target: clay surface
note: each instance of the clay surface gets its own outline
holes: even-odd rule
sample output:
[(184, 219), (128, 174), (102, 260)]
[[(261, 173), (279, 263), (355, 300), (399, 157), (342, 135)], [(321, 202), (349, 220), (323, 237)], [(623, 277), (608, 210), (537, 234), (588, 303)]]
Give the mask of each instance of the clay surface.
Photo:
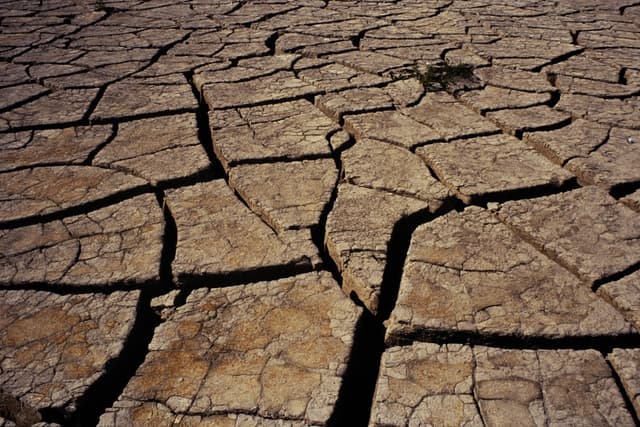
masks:
[(632, 0), (503, 1), (185, 0), (4, 0), (0, 2), (0, 426), (333, 426), (627, 426), (638, 424), (640, 325), (640, 6)]

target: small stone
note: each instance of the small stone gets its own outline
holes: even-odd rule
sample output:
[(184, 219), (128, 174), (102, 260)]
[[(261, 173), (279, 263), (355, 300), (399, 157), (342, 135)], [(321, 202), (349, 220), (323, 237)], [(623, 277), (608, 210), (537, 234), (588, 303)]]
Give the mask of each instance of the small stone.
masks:
[(159, 296), (152, 299), (150, 304), (152, 309), (161, 309), (175, 306), (176, 300), (180, 293), (180, 290), (175, 289), (165, 294)]
[(603, 190), (593, 186), (589, 186), (576, 190), (555, 195), (526, 200), (508, 202), (501, 205), (497, 213), (503, 221), (523, 235), (530, 242), (576, 274), (588, 284), (598, 283), (640, 262), (640, 241), (637, 237), (640, 226), (640, 215), (617, 202)]
[(329, 140), (331, 147), (334, 152), (338, 152), (343, 151), (348, 144), (351, 143), (351, 135), (347, 132), (343, 130), (339, 130), (332, 134)]
[(573, 178), (571, 174), (548, 161), (534, 150), (513, 137), (501, 134), (492, 136), (459, 140), (447, 143), (430, 144), (419, 148), (415, 151), (427, 164), (448, 188), (466, 203), (471, 203), (475, 200), (490, 197), (504, 192), (549, 187), (560, 187)]

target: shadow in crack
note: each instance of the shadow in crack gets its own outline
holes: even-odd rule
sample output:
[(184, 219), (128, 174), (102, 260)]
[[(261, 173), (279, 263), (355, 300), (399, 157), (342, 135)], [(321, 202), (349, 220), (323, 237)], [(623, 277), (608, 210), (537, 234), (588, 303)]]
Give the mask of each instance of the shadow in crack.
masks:
[(381, 323), (369, 312), (365, 309), (357, 323), (352, 349), (349, 359), (349, 363), (344, 375), (337, 402), (333, 412), (327, 424), (329, 426), (366, 426), (370, 416), (372, 402), (376, 384), (381, 357), (384, 350), (384, 329)]
[(85, 392), (77, 401), (73, 412), (60, 408), (49, 408), (41, 410), (42, 419), (46, 422), (76, 427), (96, 425), (101, 415), (115, 402), (146, 357), (150, 343), (156, 328), (161, 322), (159, 316), (150, 307), (151, 293), (147, 289), (143, 290), (137, 306), (137, 317), (119, 355), (107, 362), (103, 373)]
[(5, 393), (0, 387), (0, 417), (14, 422), (17, 427), (27, 427), (32, 425), (41, 421), (41, 416), (36, 409), (30, 407), (24, 404), (12, 395)]
[[(313, 271), (314, 267), (306, 257), (300, 259), (286, 264), (259, 267), (248, 270), (238, 270), (215, 274), (178, 274), (176, 278), (177, 285), (180, 289), (187, 290), (203, 287), (208, 288), (220, 288), (264, 281), (278, 280)], [(316, 267), (321, 269), (322, 265)]]

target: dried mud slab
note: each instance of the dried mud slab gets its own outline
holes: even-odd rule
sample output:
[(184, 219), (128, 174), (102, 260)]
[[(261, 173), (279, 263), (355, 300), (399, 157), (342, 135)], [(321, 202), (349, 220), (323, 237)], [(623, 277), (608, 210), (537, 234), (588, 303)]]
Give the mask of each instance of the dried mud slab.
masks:
[(288, 71), (281, 71), (274, 74), (237, 82), (204, 83), (202, 90), (204, 98), (211, 109), (219, 109), (245, 107), (259, 104), (280, 102), (321, 93), (319, 89), (300, 80)]
[(116, 415), (109, 413), (100, 419), (98, 427), (114, 427), (124, 425), (134, 425), (137, 421), (149, 425), (165, 426), (178, 425), (188, 427), (300, 427), (305, 427), (309, 425), (306, 421), (268, 418), (254, 415), (238, 414), (233, 413), (214, 415), (193, 415), (175, 414), (164, 404), (157, 402), (135, 404), (135, 407), (127, 411), (121, 411)]
[(506, 132), (513, 135), (519, 135), (523, 132), (527, 131), (544, 130), (569, 124), (572, 118), (569, 114), (556, 110), (544, 105), (539, 105), (531, 107), (519, 109), (509, 109), (486, 113), (487, 118), (494, 121)]
[[(338, 53), (342, 51), (353, 50), (354, 48), (353, 44), (347, 41), (332, 37), (326, 37), (303, 34), (291, 33), (283, 33), (276, 41), (275, 48), (276, 54), (296, 52), (306, 56), (314, 57), (324, 53)], [(285, 29), (290, 26), (284, 22), (292, 17), (282, 17), (281, 28)], [(317, 55), (310, 55), (315, 52)], [(318, 12), (318, 9), (313, 12)]]
[(403, 110), (408, 116), (419, 122), (428, 126), (436, 131), (441, 137), (441, 139), (448, 140), (459, 138), (485, 135), (499, 132), (499, 129), (491, 122), (472, 110), (464, 106), (453, 97), (445, 92), (429, 92), (416, 107)]
[(613, 368), (622, 382), (625, 392), (630, 399), (637, 416), (640, 416), (640, 350), (636, 349), (625, 349), (616, 348), (607, 357)]
[(405, 265), (398, 298), (387, 329), (387, 342), (395, 342), (414, 337), (444, 336), (451, 332), (507, 337), (560, 339), (570, 337), (613, 336), (631, 332), (632, 328), (615, 309), (593, 294), (570, 273), (541, 254), (501, 223), (490, 212), (471, 206), (461, 213), (453, 212), (417, 228), (413, 236)]
[(59, 129), (38, 130), (4, 134), (0, 134), (0, 172), (8, 171), (13, 169), (31, 167), (46, 164), (80, 164), (85, 161), (90, 154), (102, 145), (107, 142), (112, 132), (111, 126), (78, 126)]
[(212, 111), (209, 116), (212, 129), (213, 147), (218, 158), (227, 171), (234, 164), (249, 161), (273, 159), (292, 160), (305, 156), (331, 156), (331, 151), (328, 140), (328, 135), (338, 129), (336, 124), (308, 101), (304, 100), (288, 102), (235, 110)]
[(513, 425), (515, 419), (518, 426), (538, 426), (542, 425), (559, 426), (564, 425), (633, 426), (634, 422), (628, 411), (608, 365), (600, 353), (594, 350), (579, 351), (571, 350), (507, 350), (476, 346), (474, 350), (476, 368), (474, 374), (475, 383), (474, 390), (485, 425), (498, 426)]
[(514, 69), (493, 66), (475, 69), (474, 74), (484, 82), (489, 85), (510, 90), (515, 90), (538, 93), (549, 92), (555, 92), (556, 88), (550, 84), (543, 74), (530, 72)]
[(412, 197), (430, 202), (433, 211), (437, 210), (449, 195), (447, 189), (431, 175), (429, 170), (419, 157), (407, 150), (388, 143), (369, 139), (364, 139), (359, 141), (351, 148), (345, 151), (341, 156), (344, 173), (344, 179), (348, 182), (360, 186)]
[(425, 93), (425, 89), (422, 84), (416, 79), (405, 79), (401, 80), (396, 80), (390, 83), (382, 89), (393, 99), (394, 105), (398, 108), (405, 108), (417, 104)]
[(198, 105), (191, 88), (184, 75), (176, 74), (171, 76), (156, 78), (133, 78), (121, 81), (108, 86), (91, 117), (93, 119), (108, 119), (119, 118), (149, 114), (180, 111), (197, 109)]
[(57, 286), (61, 285), (103, 287), (128, 285), (135, 286), (158, 282), (160, 278), (160, 263), (163, 244), (164, 224), (163, 214), (154, 196), (142, 195), (95, 211), (50, 222), (4, 230), (0, 230), (0, 287), (22, 286), (31, 284)]
[(607, 142), (597, 147), (585, 155), (571, 159), (566, 163), (566, 168), (576, 174), (580, 182), (587, 184), (593, 184), (607, 188), (622, 184), (635, 184), (640, 182), (640, 169), (638, 165), (640, 161), (640, 151), (637, 146), (640, 141), (640, 131), (636, 130), (617, 128), (611, 128)]
[(305, 58), (296, 63), (297, 75), (300, 79), (327, 92), (337, 91), (355, 88), (374, 86), (389, 82), (388, 78), (377, 76), (379, 75), (363, 72), (341, 64)]
[(0, 114), (0, 130), (7, 130), (35, 126), (74, 124), (83, 119), (88, 110), (91, 103), (98, 93), (98, 89), (71, 89), (69, 90), (57, 90), (46, 96), (40, 98), (21, 106)]
[(609, 134), (609, 127), (598, 123), (587, 121), (583, 119), (577, 119), (567, 126), (555, 130), (535, 132), (528, 132), (524, 134), (523, 140), (558, 165), (564, 165), (570, 160), (577, 157), (586, 157), (607, 141)]
[(315, 103), (318, 108), (335, 121), (339, 122), (345, 114), (352, 114), (363, 113), (383, 109), (391, 109), (393, 106), (393, 100), (390, 95), (380, 88), (373, 87), (361, 88), (350, 89), (340, 92), (321, 95), (317, 97)]
[(464, 92), (460, 95), (459, 99), (477, 112), (481, 114), (491, 111), (506, 109), (524, 108), (546, 103), (551, 100), (551, 94), (548, 92), (527, 92), (491, 86), (487, 86), (481, 90)]
[(2, 208), (0, 212), (0, 223), (5, 223), (22, 219), (57, 213), (69, 209), (103, 200), (118, 194), (140, 191), (147, 183), (143, 180), (121, 172), (90, 166), (55, 166), (20, 170), (2, 174), (0, 181), (0, 204)]
[(449, 426), (517, 426), (566, 425), (632, 426), (633, 422), (605, 359), (597, 351), (551, 350), (513, 350), (476, 346), (472, 349), (466, 345), (415, 343), (410, 346), (389, 348), (383, 353), (370, 426), (416, 426), (420, 425)]
[(470, 347), (456, 344), (442, 345), (423, 343), (416, 343), (410, 346), (389, 348), (383, 353), (369, 426), (451, 426), (480, 427), (484, 426), (472, 394), (473, 373), (474, 365), (473, 354)]
[(351, 349), (357, 320), (361, 312), (340, 290), (328, 273), (314, 272), (281, 280), (217, 289), (200, 289), (193, 291), (187, 300), (168, 320), (157, 328), (146, 358), (115, 404), (101, 418), (100, 425), (140, 424), (146, 418), (144, 406), (157, 401), (175, 414), (207, 416), (230, 414), (255, 414), (261, 417), (299, 421), (315, 425), (325, 425), (333, 410)]
[(369, 138), (387, 142), (409, 149), (417, 145), (428, 143), (441, 140), (442, 136), (432, 128), (415, 120), (407, 115), (405, 115), (407, 109), (399, 111), (392, 110), (388, 111), (375, 112), (346, 116), (344, 120), (344, 129), (355, 135), (357, 139)]
[(640, 331), (640, 272), (637, 271), (619, 280), (602, 285), (597, 291), (598, 295), (606, 300), (625, 316), (625, 318)]
[(599, 61), (590, 57), (592, 51), (588, 51), (581, 55), (572, 57), (558, 63), (544, 68), (544, 72), (562, 76), (567, 76), (613, 83), (618, 83), (620, 74), (620, 67), (610, 65), (603, 61)]
[(103, 294), (60, 295), (42, 291), (23, 291), (1, 290), (0, 295), (0, 337), (0, 388), (3, 393), (18, 398), (21, 404), (33, 409), (55, 409), (71, 414), (75, 410), (76, 402), (91, 385), (105, 373), (109, 361), (120, 354), (136, 319), (139, 291)]
[(566, 93), (562, 95), (556, 107), (557, 109), (568, 112), (577, 117), (613, 126), (618, 126), (631, 129), (640, 129), (640, 102), (638, 96), (627, 99), (608, 99), (592, 96)]
[(384, 271), (387, 263), (387, 250), (395, 224), (400, 220), (419, 211), (426, 211), (432, 207), (427, 202), (382, 191), (365, 188), (342, 183), (338, 188), (338, 194), (333, 209), (329, 214), (326, 227), (325, 244), (329, 254), (340, 270), (343, 280), (342, 289), (348, 295), (353, 292), (371, 312), (377, 313), (380, 300), (380, 295)]
[(0, 88), (0, 109), (5, 110), (15, 105), (27, 102), (30, 100), (35, 99), (50, 92), (47, 88), (38, 84), (20, 84), (22, 85), (12, 86), (4, 88)]
[(590, 186), (561, 194), (526, 200), (508, 202), (501, 205), (497, 211), (499, 217), (528, 241), (555, 259), (589, 284), (596, 284), (611, 276), (624, 271), (640, 262), (640, 215), (617, 202), (604, 191), (594, 186)]
[(326, 59), (349, 67), (357, 70), (380, 75), (395, 70), (401, 69), (412, 65), (412, 61), (408, 59), (404, 59), (377, 52), (369, 51), (354, 51), (331, 55), (327, 55)]
[(154, 183), (165, 182), (202, 174), (209, 170), (211, 165), (206, 153), (199, 141), (195, 114), (182, 114), (168, 117), (146, 119), (128, 122), (119, 125), (116, 137), (103, 149), (96, 156), (92, 164), (123, 170)]
[(229, 185), (238, 192), (244, 201), (272, 227), (279, 232), (288, 229), (296, 229), (310, 227), (319, 224), (321, 215), (330, 198), (338, 179), (338, 171), (333, 159), (322, 159), (296, 162), (273, 163), (240, 165), (231, 169), (229, 175)]
[(249, 80), (267, 77), (275, 73), (290, 70), (295, 60), (299, 59), (299, 55), (277, 55), (275, 56), (266, 56), (251, 58), (240, 60), (236, 66), (231, 66), (231, 63), (224, 62), (218, 63), (203, 67), (197, 70), (194, 76), (194, 81), (197, 87), (201, 88), (205, 85), (221, 83), (239, 83)]
[(606, 98), (626, 98), (631, 97), (640, 93), (640, 86), (632, 84), (622, 84), (605, 82), (566, 76), (556, 76), (555, 85), (562, 93), (569, 94), (585, 95)]
[(310, 231), (306, 230), (282, 232), (278, 234), (244, 205), (237, 198), (222, 179), (167, 191), (166, 199), (177, 225), (177, 239), (176, 254), (172, 266), (173, 273), (180, 285), (200, 281), (213, 277), (221, 278), (230, 274), (254, 274), (257, 269), (263, 271), (285, 268), (295, 271), (303, 269), (310, 270), (318, 261), (317, 249), (311, 240)]
[(416, 152), (449, 188), (466, 203), (485, 197), (490, 197), (505, 192), (513, 192), (521, 190), (560, 187), (573, 178), (570, 173), (551, 163), (533, 149), (513, 137), (506, 135), (491, 136), (460, 140), (447, 143), (437, 143), (418, 148)]
[(517, 37), (504, 37), (494, 43), (488, 44), (471, 44), (472, 49), (481, 56), (493, 59), (492, 63), (498, 65), (503, 65), (523, 69), (534, 69), (550, 63), (554, 60), (577, 51), (581, 48), (572, 44), (526, 37), (526, 27), (524, 33)]

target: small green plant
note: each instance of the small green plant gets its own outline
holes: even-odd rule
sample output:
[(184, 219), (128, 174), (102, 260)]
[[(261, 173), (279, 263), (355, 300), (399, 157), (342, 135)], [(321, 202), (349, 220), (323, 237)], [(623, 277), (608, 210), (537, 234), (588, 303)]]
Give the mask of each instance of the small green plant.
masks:
[(440, 64), (430, 65), (422, 72), (416, 64), (412, 69), (406, 70), (396, 75), (392, 75), (393, 78), (398, 80), (412, 78), (416, 78), (423, 86), (427, 91), (432, 90), (441, 90), (446, 89), (451, 85), (455, 84), (461, 81), (473, 79), (473, 66), (469, 64), (450, 64), (445, 62)]

